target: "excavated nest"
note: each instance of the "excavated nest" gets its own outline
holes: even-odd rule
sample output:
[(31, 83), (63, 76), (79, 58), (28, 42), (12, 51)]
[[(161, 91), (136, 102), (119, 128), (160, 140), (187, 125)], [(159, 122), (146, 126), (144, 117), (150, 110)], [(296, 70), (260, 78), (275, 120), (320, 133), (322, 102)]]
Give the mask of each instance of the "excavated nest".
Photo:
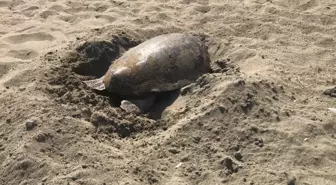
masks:
[[(121, 98), (116, 94), (108, 93), (104, 91), (95, 91), (86, 86), (82, 81), (98, 78), (104, 75), (111, 63), (129, 49), (137, 45), (142, 42), (125, 34), (121, 34), (108, 39), (97, 41), (88, 41), (69, 51), (64, 57), (59, 58), (56, 53), (50, 52), (45, 57), (47, 61), (56, 61), (55, 67), (51, 68), (50, 71), (46, 76), (48, 85), (46, 89), (52, 99), (62, 105), (73, 107), (74, 111), (63, 111), (73, 117), (83, 119), (92, 122), (96, 126), (98, 131), (111, 133), (116, 133), (121, 137), (127, 137), (139, 132), (155, 128), (166, 128), (166, 122), (159, 120), (164, 109), (160, 110), (158, 114), (146, 114), (138, 116), (127, 114), (119, 108)], [(222, 72), (232, 71), (233, 67), (229, 65), (227, 60), (218, 60), (213, 62), (213, 72)], [(167, 106), (173, 102), (179, 95), (180, 91), (178, 90), (173, 92), (166, 92), (157, 96), (157, 101), (168, 101)]]
[(146, 115), (139, 116), (129, 115), (117, 108), (120, 104), (121, 99), (118, 95), (105, 92), (96, 91), (89, 88), (82, 81), (97, 78), (103, 76), (112, 62), (120, 56), (128, 49), (141, 43), (125, 35), (118, 35), (109, 40), (95, 41), (88, 41), (73, 50), (71, 50), (63, 57), (57, 60), (58, 57), (56, 53), (49, 53), (45, 56), (47, 61), (51, 61), (56, 60), (56, 64), (46, 76), (48, 84), (46, 91), (54, 101), (64, 106), (73, 108), (73, 112), (64, 110), (63, 114), (76, 118), (92, 122), (97, 128), (97, 132), (103, 132), (114, 133), (120, 137), (128, 137), (133, 135), (138, 132), (146, 130), (155, 127), (160, 127), (160, 124), (153, 120), (146, 117)]

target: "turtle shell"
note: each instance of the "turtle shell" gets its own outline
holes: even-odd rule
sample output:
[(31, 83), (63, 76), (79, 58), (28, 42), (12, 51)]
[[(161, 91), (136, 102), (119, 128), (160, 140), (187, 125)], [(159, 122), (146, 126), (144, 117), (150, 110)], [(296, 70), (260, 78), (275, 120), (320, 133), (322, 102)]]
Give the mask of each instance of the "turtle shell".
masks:
[(202, 41), (192, 35), (180, 33), (172, 33), (158, 36), (148, 40), (131, 49), (126, 52), (110, 66), (104, 77), (103, 81), (106, 89), (110, 92), (118, 93), (122, 95), (139, 96), (154, 92), (172, 91), (183, 87), (195, 81), (201, 75), (210, 71), (210, 63), (209, 54), (206, 47)]

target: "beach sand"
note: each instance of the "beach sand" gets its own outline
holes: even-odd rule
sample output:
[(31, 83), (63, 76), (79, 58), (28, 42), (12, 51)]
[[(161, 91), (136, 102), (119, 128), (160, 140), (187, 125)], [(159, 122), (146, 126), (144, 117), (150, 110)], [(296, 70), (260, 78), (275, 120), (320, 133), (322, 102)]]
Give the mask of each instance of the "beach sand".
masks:
[[(186, 185), (234, 184), (261, 185), (267, 184), (310, 185), (336, 185), (336, 113), (327, 108), (336, 108), (336, 92), (326, 91), (336, 86), (336, 2), (332, 0), (118, 0), (92, 0), (88, 1), (72, 0), (0, 0), (0, 7), (0, 170), (0, 184), (13, 185), (48, 184), (81, 184), (104, 185), (163, 184)], [(198, 36), (208, 47), (212, 61), (220, 66), (214, 73), (205, 75), (186, 88), (173, 105), (164, 112), (162, 119), (154, 120), (145, 115), (137, 116), (127, 114), (118, 108), (112, 106), (113, 99), (105, 94), (98, 94), (84, 86), (80, 81), (104, 74), (94, 62), (114, 60), (126, 50), (154, 36), (173, 32), (186, 32)]]

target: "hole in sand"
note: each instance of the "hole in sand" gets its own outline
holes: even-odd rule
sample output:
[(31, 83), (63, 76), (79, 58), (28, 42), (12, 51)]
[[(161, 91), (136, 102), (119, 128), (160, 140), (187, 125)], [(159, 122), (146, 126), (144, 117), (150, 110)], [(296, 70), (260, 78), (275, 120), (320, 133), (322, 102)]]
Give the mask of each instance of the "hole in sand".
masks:
[[(80, 63), (74, 67), (73, 66), (73, 71), (78, 74), (84, 76), (90, 76), (98, 78), (104, 75), (108, 69), (111, 64), (127, 50), (139, 44), (139, 42), (133, 42), (129, 39), (125, 37), (115, 37), (112, 42), (102, 41), (88, 42), (77, 48), (77, 52), (85, 55), (88, 62)], [(162, 114), (166, 107), (172, 104), (177, 98), (179, 94), (179, 89), (174, 91), (168, 92), (157, 93), (155, 102), (153, 104), (149, 109), (147, 113), (151, 119), (160, 119)], [(119, 94), (110, 93), (106, 91), (98, 91), (92, 90), (97, 93), (104, 96), (108, 96), (115, 101), (110, 102), (114, 106), (118, 107), (123, 98)]]
[(78, 74), (84, 76), (92, 76), (97, 78), (103, 76), (106, 72), (113, 61), (123, 54), (124, 51), (139, 44), (139, 42), (133, 41), (125, 37), (114, 37), (111, 42), (107, 41), (99, 41), (87, 42), (80, 46), (76, 50), (79, 54), (84, 56), (84, 61), (79, 63), (73, 67), (73, 71)]
[[(82, 105), (82, 106), (89, 105), (95, 106), (97, 110), (103, 110), (106, 106), (119, 107), (121, 102), (125, 97), (123, 98), (119, 95), (105, 91), (100, 91), (92, 90), (83, 83), (84, 80), (89, 80), (98, 78), (104, 75), (114, 60), (121, 56), (124, 52), (140, 43), (139, 41), (136, 41), (124, 36), (116, 36), (110, 41), (95, 41), (87, 42), (77, 48), (77, 50), (65, 58), (62, 66), (57, 69), (54, 69), (54, 73), (50, 83), (59, 87), (50, 91), (58, 96), (57, 100), (61, 101), (61, 103), (69, 104)], [(156, 94), (156, 99), (154, 103), (147, 112), (149, 119), (160, 119), (163, 111), (176, 100), (179, 95), (179, 90), (168, 92), (164, 92)]]

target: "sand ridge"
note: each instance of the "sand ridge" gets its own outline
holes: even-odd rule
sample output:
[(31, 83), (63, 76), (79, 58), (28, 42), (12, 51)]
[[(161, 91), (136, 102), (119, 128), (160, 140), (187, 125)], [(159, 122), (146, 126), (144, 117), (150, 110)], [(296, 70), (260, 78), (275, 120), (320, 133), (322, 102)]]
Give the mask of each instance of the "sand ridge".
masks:
[[(336, 108), (336, 99), (323, 91), (336, 87), (336, 39), (336, 3), (332, 0), (196, 0), (105, 0), (99, 1), (57, 0), (1, 0), (0, 5), (0, 120), (0, 184), (291, 184), (336, 184), (336, 143), (335, 136), (336, 114), (327, 108)], [(205, 75), (189, 86), (170, 109), (164, 119), (155, 121), (142, 116), (127, 115), (119, 109), (110, 106), (111, 99), (103, 94), (96, 94), (79, 82), (89, 77), (72, 70), (83, 63), (101, 57), (107, 60), (115, 57), (135, 44), (155, 36), (171, 32), (189, 32), (201, 38), (208, 46), (212, 61), (223, 63), (224, 67), (212, 74)], [(105, 40), (107, 44), (92, 44), (92, 40)], [(80, 55), (75, 51), (87, 42)], [(88, 55), (91, 47), (97, 49), (94, 55)], [(28, 120), (33, 120), (34, 125), (27, 125)], [(114, 40), (113, 35), (121, 38)]]

